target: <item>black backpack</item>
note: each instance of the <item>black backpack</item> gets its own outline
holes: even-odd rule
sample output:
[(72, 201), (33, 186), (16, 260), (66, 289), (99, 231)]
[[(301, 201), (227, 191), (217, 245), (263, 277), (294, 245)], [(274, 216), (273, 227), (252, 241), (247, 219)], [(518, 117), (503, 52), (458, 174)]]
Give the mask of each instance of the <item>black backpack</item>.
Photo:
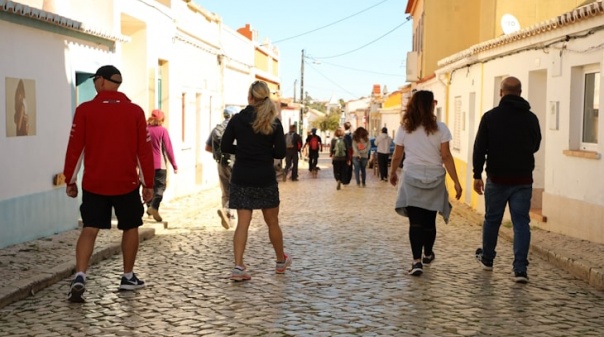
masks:
[(214, 160), (224, 165), (228, 165), (230, 160), (230, 154), (221, 152), (221, 141), (226, 125), (223, 123), (217, 125), (214, 129), (212, 133), (212, 151)]

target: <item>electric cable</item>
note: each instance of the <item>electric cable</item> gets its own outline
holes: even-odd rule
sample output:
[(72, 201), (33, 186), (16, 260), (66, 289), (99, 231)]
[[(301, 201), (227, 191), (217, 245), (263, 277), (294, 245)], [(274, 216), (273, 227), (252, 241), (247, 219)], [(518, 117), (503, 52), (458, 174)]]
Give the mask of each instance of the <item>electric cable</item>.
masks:
[(331, 23), (312, 30), (290, 37), (279, 40), (273, 42), (271, 43), (275, 44), (289, 40), (312, 33), (317, 31), (331, 26), (346, 20), (360, 14), (365, 12), (385, 2), (390, 1), (388, 0), (384, 0), (380, 2), (356, 13), (339, 20)]
[(342, 56), (353, 53), (354, 52), (364, 48), (376, 42), (395, 31), (396, 30), (401, 27), (408, 22), (411, 18), (411, 16), (408, 16), (405, 21), (395, 27), (391, 30), (374, 40), (362, 46), (352, 50), (348, 51), (347, 52), (335, 55), (323, 57), (315, 57), (317, 60), (334, 58)]

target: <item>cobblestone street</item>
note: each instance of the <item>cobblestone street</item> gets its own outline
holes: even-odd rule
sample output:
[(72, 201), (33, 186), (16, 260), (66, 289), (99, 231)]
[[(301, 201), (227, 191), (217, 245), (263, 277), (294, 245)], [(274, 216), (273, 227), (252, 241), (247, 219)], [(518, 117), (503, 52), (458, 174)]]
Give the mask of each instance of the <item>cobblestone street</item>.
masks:
[(167, 203), (162, 214), (169, 223), (167, 230), (159, 224), (146, 223), (156, 228), (156, 234), (152, 239), (142, 242), (135, 270), (148, 286), (136, 292), (117, 292), (123, 262), (119, 254), (90, 267), (84, 305), (65, 301), (70, 279), (65, 279), (25, 299), (0, 309), (0, 336), (256, 336), (568, 336), (602, 336), (604, 332), (604, 294), (531, 253), (529, 270), (530, 284), (514, 284), (511, 273), (512, 245), (501, 237), (493, 272), (482, 271), (472, 255), (480, 243), (481, 229), (455, 212), (448, 226), (438, 217), (435, 262), (419, 278), (406, 275), (411, 262), (407, 220), (393, 212), (396, 188), (380, 180), (368, 169), (367, 188), (359, 188), (353, 183), (337, 191), (329, 160), (321, 159), (319, 177), (313, 180), (308, 173), (305, 162), (301, 161), (299, 182), (280, 182), (282, 226), (286, 250), (293, 258), (293, 264), (284, 275), (275, 275), (275, 257), (260, 211), (254, 212), (245, 258), (253, 280), (235, 283), (228, 279), (232, 266), (232, 229), (223, 229), (216, 214), (219, 198), (218, 187), (191, 197)]

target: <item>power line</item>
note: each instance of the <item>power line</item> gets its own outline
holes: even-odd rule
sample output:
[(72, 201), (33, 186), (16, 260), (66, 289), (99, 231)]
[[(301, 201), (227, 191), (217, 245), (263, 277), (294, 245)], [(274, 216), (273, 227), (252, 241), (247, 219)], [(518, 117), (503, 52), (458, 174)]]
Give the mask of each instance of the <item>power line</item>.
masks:
[(365, 12), (385, 2), (390, 1), (388, 0), (384, 0), (372, 6), (358, 12), (349, 16), (334, 22), (315, 29), (290, 37), (286, 38), (276, 41), (273, 42), (273, 44), (277, 44), (277, 43), (293, 39), (302, 36), (312, 33), (317, 31), (331, 26), (346, 20), (360, 14)]
[[(361, 69), (344, 66), (328, 62), (320, 62), (321, 64), (325, 64), (341, 68), (355, 71), (368, 73), (380, 75), (398, 77), (403, 76), (403, 74), (398, 74), (384, 73)], [(404, 64), (404, 59), (403, 62)]]
[(344, 53), (331, 56), (323, 57), (314, 57), (314, 59), (319, 59), (317, 60), (323, 59), (327, 59), (334, 58), (346, 55), (352, 53), (368, 46), (378, 41), (396, 30), (402, 26), (406, 23), (411, 19), (411, 16), (408, 16), (405, 21), (395, 27), (391, 30), (374, 40), (362, 46)]
[(337, 83), (326, 76), (316, 69), (316, 67), (315, 67), (310, 64), (309, 64), (311, 68), (315, 70), (317, 73), (330, 82), (345, 92), (354, 97), (356, 97), (357, 96), (346, 89), (341, 86)]

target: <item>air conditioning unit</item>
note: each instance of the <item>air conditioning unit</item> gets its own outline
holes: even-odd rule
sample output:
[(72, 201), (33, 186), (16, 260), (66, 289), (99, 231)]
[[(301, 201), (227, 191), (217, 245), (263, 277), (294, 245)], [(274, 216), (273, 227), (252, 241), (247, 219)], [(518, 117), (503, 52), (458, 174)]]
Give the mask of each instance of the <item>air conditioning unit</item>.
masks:
[(419, 80), (419, 75), (418, 62), (419, 56), (417, 51), (412, 51), (407, 53), (406, 64), (406, 81), (409, 82), (415, 82)]

